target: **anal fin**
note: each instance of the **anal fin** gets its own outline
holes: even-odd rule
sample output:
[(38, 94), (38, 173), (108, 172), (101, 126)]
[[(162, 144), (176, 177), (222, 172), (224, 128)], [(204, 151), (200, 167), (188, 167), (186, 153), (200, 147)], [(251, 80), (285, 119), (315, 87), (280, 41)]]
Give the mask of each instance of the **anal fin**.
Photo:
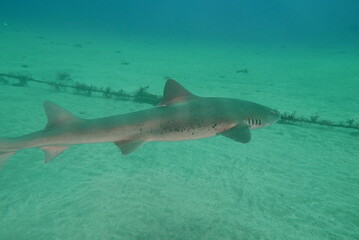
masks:
[(60, 154), (70, 147), (71, 146), (65, 145), (59, 146), (45, 146), (41, 147), (45, 154), (45, 163), (48, 163), (55, 158)]
[(146, 142), (144, 141), (116, 141), (118, 142), (114, 142), (116, 146), (120, 149), (122, 154), (125, 155), (127, 155), (133, 152), (140, 147)]

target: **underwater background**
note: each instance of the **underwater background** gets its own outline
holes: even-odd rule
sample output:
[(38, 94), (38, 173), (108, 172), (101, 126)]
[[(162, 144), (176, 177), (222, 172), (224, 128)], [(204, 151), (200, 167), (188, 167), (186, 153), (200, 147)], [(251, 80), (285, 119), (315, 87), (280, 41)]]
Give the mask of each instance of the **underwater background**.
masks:
[(0, 137), (15, 137), (43, 129), (47, 122), (42, 103), (50, 99), (81, 118), (98, 118), (152, 108), (161, 96), (165, 81), (171, 77), (198, 96), (217, 96), (244, 99), (277, 109), (282, 113), (282, 119), (272, 126), (252, 132), (252, 141), (248, 144), (241, 144), (219, 136), (195, 141), (148, 143), (129, 156), (122, 156), (113, 143), (75, 145), (48, 164), (43, 164), (43, 152), (37, 148), (18, 151), (0, 170), (0, 240), (45, 239), (313, 239), (359, 239), (359, 1), (355, 0), (235, 0), (177, 1), (171, 0), (43, 1), (0, 1)]

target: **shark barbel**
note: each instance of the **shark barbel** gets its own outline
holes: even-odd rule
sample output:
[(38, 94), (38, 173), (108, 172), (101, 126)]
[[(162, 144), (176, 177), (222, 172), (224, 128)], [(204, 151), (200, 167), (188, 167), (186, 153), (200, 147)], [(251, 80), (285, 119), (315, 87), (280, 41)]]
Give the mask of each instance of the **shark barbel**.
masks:
[(54, 103), (44, 101), (44, 106), (48, 120), (45, 129), (19, 137), (9, 138), (0, 138), (0, 165), (4, 164), (14, 153), (22, 149), (40, 147), (45, 153), (45, 162), (49, 162), (71, 146), (77, 144), (108, 142), (114, 142), (124, 155), (130, 154), (146, 142), (163, 141), (179, 141), (205, 138), (215, 136), (219, 134), (241, 143), (248, 143), (251, 139), (250, 130), (261, 128), (271, 125), (280, 118), (280, 114), (275, 110), (252, 102), (236, 99), (213, 97), (199, 97), (191, 93), (174, 80), (168, 80), (165, 85), (162, 102), (159, 106), (151, 109), (120, 115), (96, 119), (84, 119), (77, 117)]

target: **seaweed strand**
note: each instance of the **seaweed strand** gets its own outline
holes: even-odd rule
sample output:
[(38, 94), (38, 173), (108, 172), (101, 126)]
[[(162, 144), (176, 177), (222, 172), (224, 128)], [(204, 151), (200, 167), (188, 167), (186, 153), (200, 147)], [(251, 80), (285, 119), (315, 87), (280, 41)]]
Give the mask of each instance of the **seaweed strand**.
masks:
[[(90, 96), (108, 98), (125, 101), (132, 101), (141, 103), (145, 103), (153, 105), (158, 105), (162, 98), (159, 96), (149, 93), (148, 90), (149, 86), (141, 87), (136, 91), (132, 93), (128, 93), (121, 89), (119, 90), (114, 90), (110, 87), (98, 87), (78, 82), (73, 82), (69, 74), (65, 73), (58, 73), (57, 79), (65, 81), (46, 81), (32, 78), (31, 76), (18, 74), (10, 74), (0, 73), (0, 85), (9, 85), (23, 87), (29, 87), (30, 82), (38, 83), (47, 85), (57, 91), (66, 91), (66, 89), (72, 89), (74, 94), (78, 94), (90, 97)], [(304, 123), (314, 124), (333, 127), (337, 127), (355, 129), (359, 129), (359, 123), (353, 119), (349, 119), (341, 122), (334, 122), (329, 120), (321, 119), (317, 113), (308, 117), (300, 116), (295, 112), (285, 112), (281, 115), (281, 119), (277, 123), (284, 124), (289, 124), (296, 125)]]
[[(147, 92), (148, 87), (142, 87), (133, 93), (128, 93), (121, 89), (119, 90), (114, 90), (110, 87), (97, 87), (93, 85), (88, 85), (83, 83), (77, 82), (72, 82), (46, 81), (32, 78), (31, 76), (26, 75), (14, 74), (10, 74), (0, 73), (0, 84), (5, 85), (10, 85), (17, 86), (28, 87), (30, 82), (38, 83), (47, 85), (51, 87), (57, 91), (64, 91), (67, 89), (73, 89), (73, 93), (87, 96), (91, 96), (108, 98), (112, 98), (118, 100), (129, 101), (133, 101), (141, 103), (146, 103), (156, 105), (161, 101), (162, 97)], [(10, 84), (11, 80), (15, 80), (17, 82)], [(66, 79), (70, 79), (70, 75), (66, 75)]]

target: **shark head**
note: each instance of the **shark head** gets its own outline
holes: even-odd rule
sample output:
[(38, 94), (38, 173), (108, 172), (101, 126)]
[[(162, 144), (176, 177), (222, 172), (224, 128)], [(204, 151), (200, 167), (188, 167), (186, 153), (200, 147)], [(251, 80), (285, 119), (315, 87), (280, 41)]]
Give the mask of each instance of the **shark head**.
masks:
[(280, 119), (281, 115), (277, 110), (261, 105), (253, 103), (250, 103), (248, 107), (249, 108), (245, 110), (246, 114), (244, 114), (244, 118), (243, 120), (245, 124), (247, 124), (249, 129), (258, 129), (266, 127), (271, 125)]
[(269, 109), (269, 112), (267, 112), (266, 121), (267, 125), (265, 126), (268, 126), (274, 123), (280, 119), (281, 115), (278, 110), (273, 109)]
[[(280, 119), (280, 114), (277, 110), (255, 103), (243, 100), (235, 99), (223, 99), (224, 102), (227, 107), (222, 109), (229, 109), (233, 113), (233, 117), (237, 120), (238, 125), (242, 126), (244, 125), (248, 126), (248, 129), (257, 129), (266, 127), (271, 125)], [(166, 83), (164, 90), (163, 99), (160, 106), (167, 106), (178, 103), (183, 102), (188, 102), (193, 100), (204, 99), (210, 106), (212, 103), (210, 99), (218, 100), (218, 98), (202, 98), (195, 95), (190, 92), (177, 82), (175, 80), (169, 79)], [(227, 113), (219, 112), (220, 115), (227, 115)]]

